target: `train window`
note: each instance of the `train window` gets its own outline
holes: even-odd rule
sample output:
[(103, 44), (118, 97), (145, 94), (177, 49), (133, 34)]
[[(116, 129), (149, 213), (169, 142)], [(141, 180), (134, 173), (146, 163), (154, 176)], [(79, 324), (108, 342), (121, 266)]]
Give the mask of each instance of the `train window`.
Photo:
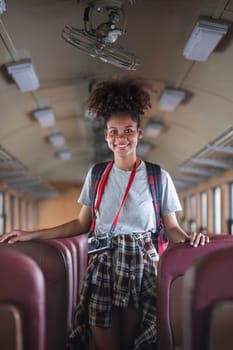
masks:
[(22, 198), (19, 198), (18, 205), (19, 222), (19, 228), (22, 229), (22, 221), (23, 219), (22, 214), (23, 216), (22, 207), (23, 202)]
[(228, 233), (233, 234), (233, 182), (229, 184), (229, 211), (228, 228)]
[(15, 199), (14, 195), (10, 195), (10, 229), (12, 230), (14, 229), (15, 221)]
[(196, 230), (196, 196), (194, 195), (193, 194), (190, 198), (190, 212), (189, 229), (190, 231), (195, 232)]
[(202, 192), (200, 195), (200, 226), (200, 231), (203, 232), (207, 231), (207, 194), (206, 192)]
[(218, 186), (213, 189), (213, 229), (215, 233), (221, 233), (221, 222), (222, 218), (221, 211), (221, 188)]
[(229, 184), (229, 218), (232, 219), (233, 219), (233, 182)]
[(181, 199), (181, 203), (183, 211), (183, 215), (185, 218), (187, 214), (186, 211), (186, 198), (185, 197)]
[(34, 226), (35, 226), (36, 218), (36, 210), (35, 203), (33, 202), (27, 201), (26, 204), (26, 228), (29, 230), (33, 230)]
[(181, 200), (181, 204), (182, 208), (183, 209), (181, 218), (180, 222), (181, 226), (185, 232), (186, 231), (188, 230), (187, 224), (187, 220), (186, 205), (186, 198), (182, 198)]
[(5, 231), (5, 194), (2, 192), (0, 192), (0, 235), (4, 233)]

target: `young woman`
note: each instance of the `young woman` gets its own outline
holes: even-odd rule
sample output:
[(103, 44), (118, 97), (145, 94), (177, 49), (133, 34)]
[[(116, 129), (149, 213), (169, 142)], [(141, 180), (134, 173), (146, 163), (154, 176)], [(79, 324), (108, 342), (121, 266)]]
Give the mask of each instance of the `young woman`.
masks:
[[(94, 232), (97, 237), (109, 236), (111, 228), (115, 223), (110, 249), (91, 255), (84, 283), (75, 315), (74, 328), (70, 338), (74, 345), (82, 343), (87, 347), (85, 335), (89, 326), (96, 350), (138, 350), (154, 348), (156, 341), (156, 280), (157, 264), (159, 257), (151, 238), (156, 228), (156, 221), (153, 203), (148, 183), (147, 171), (145, 163), (137, 158), (136, 151), (138, 140), (142, 138), (143, 132), (140, 122), (140, 117), (146, 109), (150, 108), (150, 96), (147, 86), (138, 81), (122, 79), (102, 82), (92, 92), (88, 102), (88, 108), (95, 114), (97, 119), (103, 118), (105, 127), (105, 139), (114, 156), (114, 161), (105, 180), (104, 189), (95, 218)], [(53, 228), (30, 232), (16, 230), (1, 236), (0, 243), (6, 240), (10, 243), (38, 238), (50, 239), (82, 234), (89, 231), (92, 220), (92, 168), (87, 175), (79, 200), (82, 205), (79, 217), (75, 220)], [(175, 212), (181, 210), (177, 194), (169, 174), (161, 169), (162, 191), (161, 213), (167, 239), (173, 242), (184, 242), (189, 241), (192, 246), (203, 245), (209, 242), (209, 238), (203, 234), (195, 232), (189, 235), (182, 230), (177, 221)], [(121, 207), (123, 197), (125, 198)]]

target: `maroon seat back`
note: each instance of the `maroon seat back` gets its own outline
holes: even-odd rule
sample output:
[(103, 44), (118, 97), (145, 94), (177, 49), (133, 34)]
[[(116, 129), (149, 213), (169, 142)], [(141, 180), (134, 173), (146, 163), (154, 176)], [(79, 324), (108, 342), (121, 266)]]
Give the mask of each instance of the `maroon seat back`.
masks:
[(182, 318), (181, 314), (182, 290), (183, 276), (187, 268), (201, 257), (210, 253), (228, 246), (233, 246), (233, 237), (228, 235), (211, 235), (211, 240), (209, 244), (195, 248), (191, 247), (188, 243), (182, 244), (175, 244), (166, 250), (162, 255), (159, 262), (157, 284), (158, 282), (157, 303), (158, 331), (158, 350), (170, 350), (182, 348), (181, 320)]
[(0, 303), (0, 350), (23, 350), (24, 346), (23, 341), (23, 323), (22, 314), (20, 311), (19, 307), (10, 304)]
[[(222, 328), (224, 325), (225, 316), (229, 322), (229, 316), (233, 317), (231, 312), (228, 316), (221, 312), (216, 319), (216, 310), (213, 314), (214, 306), (220, 302), (229, 301), (232, 303), (233, 297), (233, 247), (229, 247), (211, 253), (200, 259), (186, 271), (184, 278), (183, 285), (184, 296), (183, 303), (183, 342), (185, 350), (203, 350), (210, 349), (211, 342), (213, 347), (213, 332), (211, 332), (211, 327), (214, 327), (214, 323), (222, 317)], [(221, 349), (228, 349), (227, 348), (222, 345)], [(233, 343), (231, 343), (231, 350), (233, 347)], [(222, 334), (224, 334), (224, 329), (222, 329)], [(229, 324), (228, 326), (228, 335), (229, 333)], [(231, 337), (232, 342), (233, 337)]]
[(84, 277), (86, 272), (88, 257), (88, 238), (87, 234), (83, 234), (78, 236), (70, 237), (70, 239), (76, 247), (77, 253), (77, 280), (76, 298), (76, 302), (78, 302), (79, 294), (80, 290), (82, 286)]
[(86, 270), (87, 266), (88, 255), (88, 251), (87, 234), (83, 234), (81, 235), (53, 240), (51, 241), (57, 242), (54, 244), (61, 244), (66, 246), (70, 251), (72, 260), (73, 270), (73, 305), (76, 306), (78, 300), (80, 289), (81, 289)]
[[(70, 272), (72, 272), (72, 276), (71, 277), (72, 281), (72, 285), (69, 286), (72, 288), (71, 295), (72, 293), (72, 298), (70, 307), (71, 311), (71, 318), (74, 307), (76, 306), (76, 297), (78, 285), (78, 252), (76, 246), (70, 237), (67, 238), (57, 239), (53, 241), (55, 241), (55, 247), (57, 244), (57, 248), (61, 245), (65, 245), (65, 247), (69, 250), (72, 263), (72, 268)], [(68, 258), (68, 262), (70, 260), (69, 256)]]
[(73, 272), (72, 267), (72, 261), (70, 252), (68, 248), (60, 242), (61, 243), (44, 240), (32, 240), (34, 241), (18, 242), (11, 245), (4, 243), (0, 245), (0, 256), (3, 249), (9, 251), (20, 251), (32, 258), (40, 267), (45, 279), (46, 301), (46, 336), (45, 349), (48, 350), (54, 349), (59, 350), (64, 350), (66, 347), (67, 337), (71, 320), (71, 315), (72, 299), (73, 295), (71, 291), (73, 290), (72, 281)]
[(209, 335), (208, 340), (209, 338), (208, 350), (233, 350), (233, 334), (232, 330), (233, 318), (233, 300), (228, 301), (220, 301), (214, 304), (211, 314), (211, 318), (209, 328)]
[[(76, 279), (74, 273), (75, 266), (76, 262), (74, 249), (68, 240), (62, 239), (55, 239), (46, 241), (46, 243), (56, 249), (59, 255), (63, 262), (64, 268), (65, 277), (66, 299), (66, 311), (65, 318), (66, 324), (63, 333), (66, 329), (66, 333), (70, 332), (72, 320), (72, 316), (74, 304), (74, 287)], [(64, 314), (63, 317), (64, 319)]]
[[(0, 295), (0, 304), (4, 304), (8, 303), (14, 305), (19, 310), (22, 317), (23, 332), (22, 337), (24, 345), (23, 350), (44, 350), (45, 340), (45, 281), (41, 270), (34, 260), (23, 254), (11, 249), (11, 250), (2, 248), (0, 252), (0, 278), (1, 282)], [(0, 348), (3, 349), (3, 348), (0, 343)]]

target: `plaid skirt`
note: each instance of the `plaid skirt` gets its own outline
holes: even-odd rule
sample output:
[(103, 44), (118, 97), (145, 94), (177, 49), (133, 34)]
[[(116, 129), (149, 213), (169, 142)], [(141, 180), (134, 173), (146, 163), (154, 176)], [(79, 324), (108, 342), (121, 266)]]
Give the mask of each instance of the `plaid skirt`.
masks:
[(83, 286), (80, 295), (80, 300), (75, 311), (73, 323), (72, 331), (69, 337), (69, 349), (89, 349), (89, 330), (90, 326), (105, 327), (111, 327), (112, 317), (111, 318), (112, 306), (126, 308), (130, 305), (142, 309), (142, 318), (139, 331), (134, 343), (134, 350), (149, 349), (151, 345), (155, 344), (157, 339), (156, 330), (156, 283), (158, 255), (151, 240), (151, 232), (140, 234), (126, 234), (113, 237), (112, 244), (112, 249), (91, 256), (89, 262)]

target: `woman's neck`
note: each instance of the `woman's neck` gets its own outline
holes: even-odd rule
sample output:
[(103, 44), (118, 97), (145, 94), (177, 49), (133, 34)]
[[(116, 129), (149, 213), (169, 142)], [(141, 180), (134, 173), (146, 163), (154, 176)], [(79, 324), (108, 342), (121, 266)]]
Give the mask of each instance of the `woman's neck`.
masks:
[(136, 160), (137, 157), (135, 156), (136, 157), (125, 158), (121, 157), (123, 158), (118, 158), (114, 160), (116, 166), (121, 169), (126, 171), (130, 171), (133, 170)]

